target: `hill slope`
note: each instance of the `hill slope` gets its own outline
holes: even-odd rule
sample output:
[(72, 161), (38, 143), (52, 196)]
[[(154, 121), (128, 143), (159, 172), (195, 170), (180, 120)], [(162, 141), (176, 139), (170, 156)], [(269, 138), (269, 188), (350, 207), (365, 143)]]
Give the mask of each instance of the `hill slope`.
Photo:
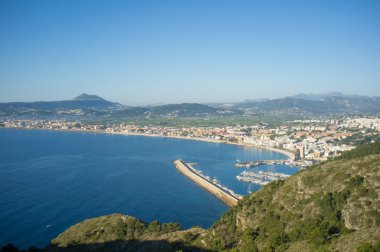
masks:
[(287, 249), (291, 251), (314, 251), (321, 248), (342, 251), (354, 251), (362, 242), (374, 242), (380, 239), (380, 155), (373, 155), (347, 160), (335, 161), (316, 166), (292, 176), (284, 181), (272, 183), (255, 193), (245, 198), (237, 207), (230, 210), (212, 227), (208, 241), (214, 249), (229, 248), (249, 246), (256, 247), (260, 250), (269, 251), (274, 249), (281, 251)]

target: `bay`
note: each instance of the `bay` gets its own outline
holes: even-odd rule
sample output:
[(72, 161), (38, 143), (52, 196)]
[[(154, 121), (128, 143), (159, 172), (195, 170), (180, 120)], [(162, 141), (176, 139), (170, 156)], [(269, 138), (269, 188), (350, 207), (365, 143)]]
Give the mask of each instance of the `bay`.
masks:
[[(101, 134), (76, 132), (0, 129), (0, 247), (9, 242), (24, 249), (30, 246), (43, 247), (53, 238), (70, 226), (86, 219), (113, 213), (119, 213), (131, 215), (143, 221), (178, 222), (184, 229), (193, 226), (210, 227), (228, 208), (225, 204), (184, 176), (176, 170), (172, 162), (178, 159), (199, 163), (197, 167), (212, 178), (216, 178), (239, 194), (247, 194), (248, 189), (253, 191), (259, 189), (257, 185), (237, 181), (235, 176), (242, 171), (234, 166), (236, 160), (287, 159), (283, 154), (265, 150), (232, 145), (168, 138)], [(276, 169), (289, 174), (296, 172), (295, 168), (276, 165)]]

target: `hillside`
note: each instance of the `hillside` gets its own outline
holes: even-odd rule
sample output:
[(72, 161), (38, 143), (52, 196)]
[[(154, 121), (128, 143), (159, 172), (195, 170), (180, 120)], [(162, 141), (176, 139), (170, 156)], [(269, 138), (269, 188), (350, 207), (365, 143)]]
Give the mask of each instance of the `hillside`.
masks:
[(353, 251), (363, 242), (374, 242), (380, 239), (380, 197), (380, 155), (373, 155), (347, 160), (328, 162), (301, 172), (283, 181), (272, 183), (255, 193), (245, 198), (238, 207), (232, 209), (228, 212), (212, 227), (208, 241), (214, 249), (250, 246), (257, 247), (261, 251), (270, 251), (274, 249), (281, 251), (287, 249), (291, 251), (314, 251), (321, 248), (342, 251)]
[(52, 241), (52, 244), (47, 247), (47, 251), (81, 251), (85, 250), (98, 251), (173, 251), (181, 249), (193, 250), (203, 250), (191, 244), (191, 242), (185, 242), (190, 238), (199, 236), (207, 232), (200, 228), (193, 228), (183, 231), (177, 223), (164, 223), (162, 224), (157, 221), (146, 223), (140, 221), (133, 217), (119, 214), (112, 214), (110, 215), (87, 220), (71, 227)]
[(0, 118), (13, 119), (66, 119), (77, 120), (84, 119), (107, 120), (114, 119), (116, 120), (132, 118), (151, 118), (202, 117), (232, 115), (240, 115), (243, 113), (238, 110), (217, 108), (202, 104), (193, 103), (170, 104), (157, 106), (137, 107), (128, 107), (114, 102), (108, 101), (96, 95), (82, 94), (71, 100), (57, 101), (23, 102), (0, 103)]
[(301, 113), (305, 112), (315, 114), (320, 114), (329, 113), (333, 114), (338, 113), (378, 113), (380, 106), (380, 97), (340, 96), (331, 96), (319, 97), (319, 99), (314, 99), (306, 98), (301, 95), (296, 96), (270, 100), (238, 103), (234, 105), (234, 108), (244, 110), (254, 109), (258, 112), (264, 113), (283, 112)]
[(163, 224), (156, 222), (144, 223), (132, 217), (119, 214), (110, 215), (84, 221), (68, 229), (52, 241), (45, 251), (175, 251), (181, 249), (185, 251), (219, 251), (223, 250), (240, 251), (358, 251), (380, 251), (380, 150), (377, 142), (351, 151), (352, 155), (317, 165), (300, 172), (284, 180), (271, 183), (254, 193), (244, 198), (237, 206), (230, 209), (209, 229), (194, 228), (180, 231), (179, 226), (173, 223)]

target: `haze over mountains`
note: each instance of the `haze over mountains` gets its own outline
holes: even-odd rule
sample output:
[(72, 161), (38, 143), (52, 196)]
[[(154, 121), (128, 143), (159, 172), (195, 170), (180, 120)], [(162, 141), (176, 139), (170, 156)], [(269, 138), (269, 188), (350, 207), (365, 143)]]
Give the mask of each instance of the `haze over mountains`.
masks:
[(298, 94), (293, 96), (276, 99), (247, 100), (242, 102), (232, 103), (205, 104), (193, 103), (169, 104), (165, 105), (129, 107), (115, 102), (108, 101), (96, 95), (82, 94), (71, 100), (57, 101), (19, 102), (0, 103), (0, 118), (40, 119), (63, 118), (61, 119), (79, 118), (99, 118), (120, 119), (128, 117), (195, 117), (256, 115), (285, 114), (308, 115), (333, 114), (380, 113), (380, 97), (372, 97), (352, 95), (347, 95), (337, 92), (323, 94)]

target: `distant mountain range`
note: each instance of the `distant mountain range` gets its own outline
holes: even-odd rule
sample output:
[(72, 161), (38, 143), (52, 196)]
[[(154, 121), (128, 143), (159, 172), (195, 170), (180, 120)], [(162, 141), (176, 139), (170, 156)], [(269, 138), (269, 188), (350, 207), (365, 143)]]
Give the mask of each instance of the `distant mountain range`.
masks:
[[(235, 109), (247, 110), (254, 109), (260, 112), (289, 111), (294, 111), (314, 113), (320, 114), (327, 113), (376, 113), (380, 112), (380, 97), (366, 97), (328, 96), (305, 95), (296, 95), (298, 96), (270, 100), (251, 102), (236, 103), (233, 107)], [(306, 98), (296, 98), (300, 96), (304, 96)]]
[(130, 107), (117, 103), (109, 101), (95, 95), (82, 94), (71, 100), (57, 101), (21, 102), (0, 103), (0, 118), (38, 119), (89, 119), (93, 118), (100, 119), (117, 119), (141, 117), (147, 118), (154, 117), (166, 117), (170, 118), (179, 117), (202, 117), (224, 115), (242, 114), (242, 111), (214, 107), (203, 104), (193, 103), (171, 104), (165, 105), (138, 107)]
[(289, 97), (294, 98), (306, 100), (320, 100), (320, 101), (330, 97), (350, 98), (369, 98), (365, 96), (351, 95), (347, 95), (340, 92), (328, 92), (330, 93), (316, 94), (312, 93), (308, 93), (306, 94), (302, 93), (292, 96)]
[(363, 96), (347, 95), (337, 92), (322, 94), (299, 94), (289, 97), (274, 99), (247, 100), (242, 102), (212, 104), (186, 103), (139, 107), (130, 107), (114, 102), (108, 101), (98, 96), (94, 95), (82, 94), (71, 100), (57, 101), (21, 102), (0, 103), (0, 118), (41, 119), (92, 119), (90, 118), (103, 119), (143, 118), (162, 117), (170, 118), (183, 117), (202, 117), (254, 115), (301, 115), (305, 116), (339, 114), (372, 113), (380, 113), (380, 97), (369, 97)]

